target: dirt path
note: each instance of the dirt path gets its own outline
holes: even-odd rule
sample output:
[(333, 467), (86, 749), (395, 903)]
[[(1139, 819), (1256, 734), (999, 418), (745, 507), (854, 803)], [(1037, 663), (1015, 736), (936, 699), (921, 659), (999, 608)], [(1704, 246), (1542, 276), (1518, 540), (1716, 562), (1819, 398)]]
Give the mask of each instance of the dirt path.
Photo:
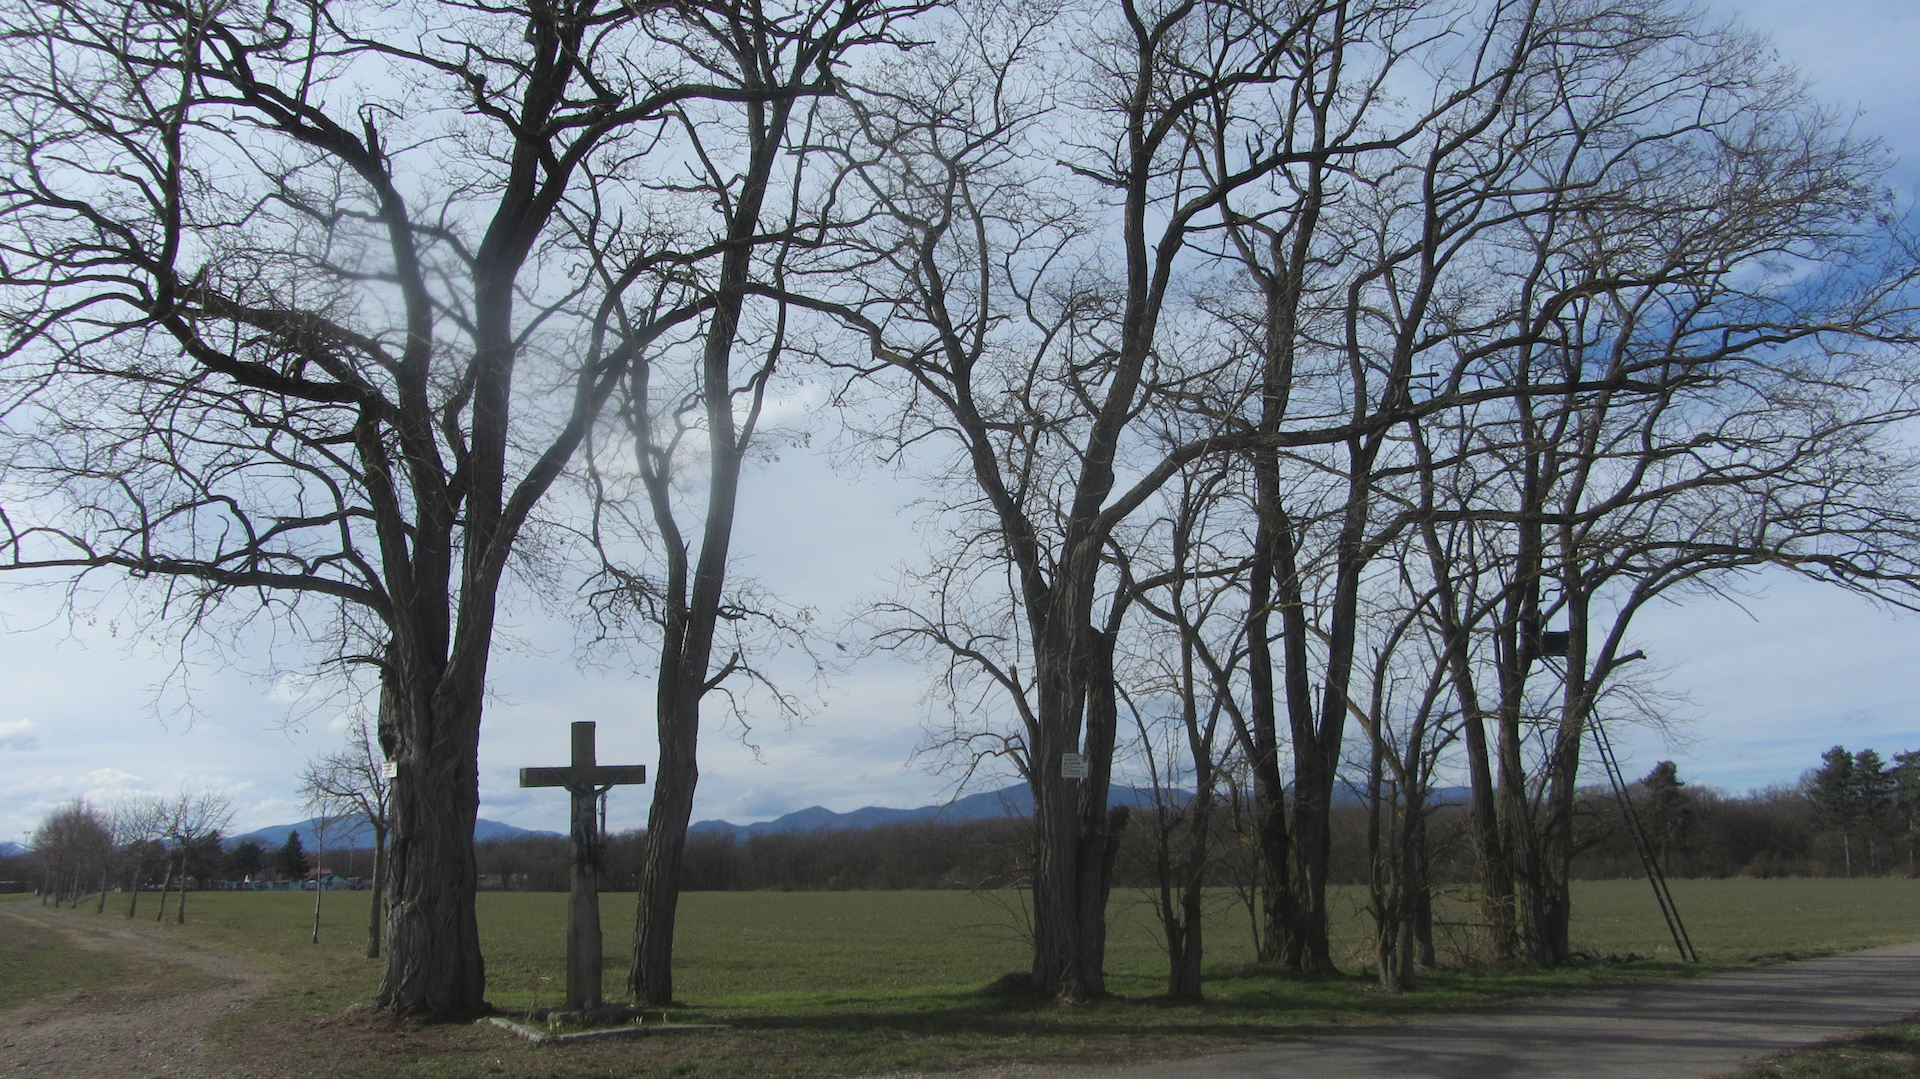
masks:
[(153, 924), (109, 918), (88, 918), (35, 906), (12, 904), (0, 908), (0, 915), (59, 933), (79, 948), (113, 953), (129, 963), (131, 975), (124, 983), (66, 992), (0, 1012), (0, 1076), (30, 1076), (34, 1079), (280, 1079), (282, 1073), (271, 1060), (237, 1059), (212, 1042), (211, 1027), (222, 1015), (247, 1007), (266, 991), (275, 978), (266, 968), (238, 955), (161, 937)]

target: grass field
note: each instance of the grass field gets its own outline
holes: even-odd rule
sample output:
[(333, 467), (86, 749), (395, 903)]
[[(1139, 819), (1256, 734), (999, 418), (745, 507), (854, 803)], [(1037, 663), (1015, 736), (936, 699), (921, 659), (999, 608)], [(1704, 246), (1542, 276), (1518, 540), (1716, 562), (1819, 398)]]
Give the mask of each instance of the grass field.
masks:
[[(1644, 881), (1577, 885), (1574, 944), (1595, 957), (1644, 957), (1543, 973), (1464, 967), (1431, 973), (1413, 995), (1383, 994), (1365, 976), (1367, 922), (1357, 889), (1338, 892), (1336, 947), (1352, 977), (1300, 982), (1254, 966), (1246, 912), (1223, 896), (1207, 928), (1208, 1003), (1174, 1006), (1160, 1002), (1164, 962), (1151, 912), (1137, 896), (1116, 895), (1109, 953), (1109, 988), (1123, 997), (1096, 1008), (1066, 1009), (986, 994), (982, 986), (1029, 961), (1006, 897), (954, 892), (860, 893), (691, 893), (682, 899), (677, 952), (677, 1018), (711, 1017), (733, 1025), (724, 1036), (655, 1039), (587, 1050), (526, 1048), (491, 1030), (440, 1031), (434, 1053), (368, 1051), (362, 1074), (371, 1076), (536, 1075), (839, 1076), (1025, 1062), (1094, 1062), (1163, 1058), (1265, 1043), (1354, 1023), (1375, 1022), (1520, 996), (1689, 974), (1698, 969), (1679, 963)], [(158, 930), (249, 952), (287, 975), (267, 1001), (232, 1021), (223, 1037), (239, 1045), (288, 1037), (370, 994), (380, 965), (364, 958), (365, 894), (329, 893), (320, 946), (308, 943), (313, 896), (296, 893), (199, 893), (189, 905), (189, 925)], [(1675, 896), (1708, 968), (1747, 964), (1920, 939), (1920, 880), (1675, 881)], [(555, 893), (484, 893), (479, 901), (491, 1001), (512, 1012), (561, 1003), (565, 897)], [(633, 913), (632, 895), (603, 895), (609, 999), (620, 999)], [(1443, 907), (1441, 922), (1465, 922), (1464, 908)], [(11, 919), (0, 919), (0, 939), (13, 932)]]
[(87, 988), (124, 979), (129, 964), (110, 954), (77, 948), (57, 933), (8, 919), (0, 927), (0, 1010), (60, 992)]

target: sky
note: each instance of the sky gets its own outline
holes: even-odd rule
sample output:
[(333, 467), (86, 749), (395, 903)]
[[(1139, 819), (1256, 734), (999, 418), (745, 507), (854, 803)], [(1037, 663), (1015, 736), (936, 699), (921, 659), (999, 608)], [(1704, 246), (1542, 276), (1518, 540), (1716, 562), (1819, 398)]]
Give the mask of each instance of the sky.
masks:
[[(0, 840), (22, 841), (48, 811), (77, 796), (105, 803), (120, 795), (212, 787), (230, 794), (237, 832), (304, 818), (294, 787), (302, 762), (340, 746), (344, 719), (337, 706), (302, 699), (297, 686), (263, 676), (276, 642), (262, 635), (233, 641), (227, 663), (196, 655), (187, 662), (103, 609), (89, 621), (66, 619), (57, 592), (0, 589)], [(1838, 591), (1780, 574), (1753, 580), (1747, 596), (1658, 607), (1636, 623), (1636, 643), (1664, 673), (1660, 687), (1677, 698), (1664, 729), (1626, 728), (1613, 735), (1627, 773), (1639, 776), (1663, 758), (1677, 761), (1682, 778), (1735, 792), (1794, 781), (1831, 744), (1893, 752), (1920, 748), (1920, 617), (1892, 613)], [(763, 820), (815, 804), (843, 812), (866, 805), (915, 806), (951, 798), (955, 783), (914, 758), (922, 736), (924, 673), (882, 656), (845, 665), (825, 682), (788, 681), (812, 702), (811, 716), (796, 726), (755, 707), (749, 729), (721, 714), (703, 730), (695, 819)], [(565, 831), (565, 793), (517, 788), (519, 766), (565, 763), (570, 721), (596, 720), (601, 763), (653, 765), (651, 678), (608, 657), (583, 665), (572, 629), (557, 616), (522, 606), (510, 611), (496, 656), (480, 751), (482, 817), (526, 827)], [(834, 625), (917, 547), (915, 489), (883, 472), (835, 470), (823, 450), (796, 446), (745, 478), (737, 545), (741, 567)], [(1770, 36), (1780, 54), (1809, 78), (1821, 98), (1856, 115), (1855, 130), (1883, 140), (1898, 160), (1891, 178), (1911, 203), (1920, 184), (1920, 6), (1909, 0), (1737, 0), (1702, 5), (1715, 17), (1735, 17)], [(645, 823), (647, 788), (621, 788), (609, 802), (609, 825), (617, 830)], [(789, 656), (785, 669), (803, 674), (810, 665)]]

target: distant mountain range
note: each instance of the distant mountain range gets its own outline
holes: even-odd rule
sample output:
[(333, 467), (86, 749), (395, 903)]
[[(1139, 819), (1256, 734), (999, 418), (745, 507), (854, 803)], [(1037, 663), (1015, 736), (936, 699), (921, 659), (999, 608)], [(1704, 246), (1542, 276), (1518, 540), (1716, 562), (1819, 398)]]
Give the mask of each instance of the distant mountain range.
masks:
[[(691, 834), (730, 832), (741, 841), (752, 835), (867, 828), (888, 824), (922, 821), (954, 822), (996, 818), (1019, 818), (1033, 815), (1031, 788), (1022, 783), (992, 791), (977, 793), (946, 803), (907, 809), (868, 806), (841, 814), (816, 805), (767, 821), (743, 826), (720, 820), (699, 821), (688, 828)], [(1116, 785), (1110, 788), (1109, 805), (1151, 806), (1155, 799), (1153, 790)]]
[[(723, 820), (703, 820), (689, 827), (690, 834), (731, 833), (738, 841), (754, 835), (868, 828), (889, 824), (919, 821), (955, 822), (995, 818), (1020, 818), (1033, 814), (1031, 790), (1023, 783), (960, 798), (951, 802), (908, 809), (868, 806), (841, 814), (816, 805), (767, 821), (742, 826)], [(227, 838), (223, 842), (228, 849), (250, 839), (271, 851), (283, 846), (289, 832), (300, 831), (303, 848), (316, 849), (316, 817), (294, 823), (270, 826)], [(533, 836), (565, 838), (564, 833), (527, 829), (482, 818), (475, 823), (475, 842)], [(374, 844), (371, 830), (363, 821), (350, 828), (340, 824), (329, 829), (325, 846), (330, 849), (369, 848)], [(1110, 788), (1109, 805), (1148, 806), (1155, 802), (1153, 790), (1117, 785)], [(1460, 804), (1468, 801), (1471, 793), (1467, 787), (1446, 787), (1433, 790), (1434, 804)], [(1335, 791), (1336, 804), (1360, 804), (1360, 796), (1343, 786)], [(0, 858), (26, 853), (28, 848), (11, 841), (0, 841)]]
[[(229, 849), (251, 839), (270, 851), (283, 847), (290, 832), (300, 832), (302, 848), (312, 850), (319, 846), (315, 830), (318, 818), (311, 818), (295, 823), (270, 826), (247, 833), (225, 838), (224, 845)], [(330, 849), (372, 848), (374, 840), (372, 830), (364, 821), (358, 821), (350, 828), (343, 822), (328, 829), (325, 846)], [(481, 819), (476, 821), (474, 836), (476, 842), (536, 835), (566, 838), (562, 833), (524, 829), (500, 822)]]
[[(721, 820), (700, 821), (689, 827), (690, 834), (730, 833), (739, 841), (753, 835), (868, 828), (880, 825), (918, 821), (954, 822), (994, 818), (1014, 818), (1032, 816), (1033, 804), (1030, 788), (1024, 783), (967, 796), (948, 803), (905, 809), (869, 806), (841, 814), (816, 805), (767, 821), (744, 826)], [(1110, 788), (1109, 805), (1150, 806), (1156, 801), (1153, 789), (1116, 785)], [(1457, 804), (1467, 802), (1471, 793), (1466, 787), (1447, 787), (1434, 789), (1432, 799), (1435, 804)], [(1343, 786), (1335, 790), (1335, 804), (1354, 805), (1363, 802), (1359, 795)], [(1175, 791), (1176, 797), (1190, 797), (1189, 791)]]

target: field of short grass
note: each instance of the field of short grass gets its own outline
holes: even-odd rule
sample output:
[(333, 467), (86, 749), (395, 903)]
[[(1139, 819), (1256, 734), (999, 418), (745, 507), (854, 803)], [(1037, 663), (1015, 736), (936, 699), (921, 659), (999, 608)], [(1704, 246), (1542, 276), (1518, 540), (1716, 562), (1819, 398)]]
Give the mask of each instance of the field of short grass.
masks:
[(129, 964), (115, 955), (82, 949), (69, 942), (59, 933), (7, 919), (0, 926), (0, 1010), (53, 994), (121, 981), (127, 976)]
[[(985, 984), (1028, 961), (1017, 895), (955, 892), (837, 893), (692, 893), (683, 898), (679, 923), (675, 1019), (706, 1018), (731, 1024), (726, 1034), (657, 1038), (591, 1047), (528, 1047), (493, 1029), (442, 1029), (412, 1036), (404, 1052), (367, 1041), (356, 1073), (371, 1076), (511, 1075), (588, 1076), (664, 1073), (700, 1077), (866, 1075), (1009, 1063), (1082, 1063), (1168, 1058), (1266, 1043), (1357, 1023), (1379, 1022), (1510, 998), (1694, 973), (1679, 962), (1644, 881), (1582, 883), (1576, 890), (1575, 944), (1596, 960), (1562, 972), (1516, 972), (1466, 965), (1429, 974), (1419, 992), (1399, 996), (1378, 991), (1367, 975), (1367, 924), (1356, 888), (1338, 893), (1336, 947), (1351, 977), (1303, 982), (1255, 966), (1246, 911), (1223, 892), (1207, 928), (1209, 1001), (1199, 1006), (1164, 1004), (1158, 929), (1141, 896), (1115, 895), (1108, 986), (1121, 998), (1093, 1008), (1067, 1009), (982, 992)], [(370, 994), (380, 967), (364, 957), (365, 893), (328, 893), (320, 945), (309, 944), (311, 893), (195, 893), (186, 926), (155, 930), (250, 952), (287, 975), (267, 1001), (232, 1022), (223, 1037), (238, 1046), (311, 1037), (359, 1037), (326, 1019)], [(1920, 880), (1674, 881), (1676, 899), (1709, 969), (1920, 939)], [(564, 895), (485, 892), (479, 905), (492, 1002), (509, 1012), (559, 1004), (563, 994)], [(609, 999), (621, 999), (634, 904), (631, 894), (602, 897)], [(1442, 927), (1442, 951), (1471, 937), (1457, 924)], [(1467, 922), (1465, 908), (1443, 904), (1442, 923)]]

